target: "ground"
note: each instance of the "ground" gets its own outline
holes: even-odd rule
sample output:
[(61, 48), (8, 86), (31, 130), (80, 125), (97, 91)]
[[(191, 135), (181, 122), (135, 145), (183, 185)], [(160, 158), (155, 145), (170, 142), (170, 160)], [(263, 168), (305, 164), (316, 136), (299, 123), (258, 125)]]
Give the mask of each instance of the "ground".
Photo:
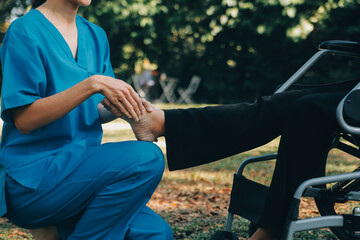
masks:
[[(224, 229), (227, 215), (233, 175), (242, 161), (249, 157), (268, 153), (275, 152), (279, 139), (277, 139), (272, 142), (260, 148), (222, 160), (209, 164), (190, 169), (171, 172), (165, 170), (163, 178), (148, 205), (163, 217), (169, 223), (173, 230), (175, 239), (192, 240), (208, 239), (215, 231)], [(327, 169), (330, 174), (354, 170), (359, 161), (350, 157), (338, 151), (333, 151), (330, 156)], [(108, 142), (135, 139), (125, 122), (117, 120), (115, 123), (105, 125), (104, 130), (104, 142)], [(274, 161), (264, 163), (258, 163), (246, 168), (245, 175), (250, 178), (265, 184), (270, 184)], [(21, 229), (11, 224), (4, 218), (0, 218), (0, 239), (8, 240), (19, 239), (33, 239), (27, 230)], [(320, 229), (322, 230), (300, 232), (296, 234), (296, 239), (327, 239), (331, 240), (337, 238), (327, 229)], [(303, 199), (300, 208), (300, 218), (319, 215), (315, 204), (312, 199)], [(233, 225), (233, 231), (236, 232), (240, 239), (246, 239), (247, 235), (248, 221), (237, 216)], [(339, 211), (344, 212), (350, 212), (355, 203), (351, 204), (338, 206)], [(165, 154), (164, 139), (160, 139), (159, 144)]]

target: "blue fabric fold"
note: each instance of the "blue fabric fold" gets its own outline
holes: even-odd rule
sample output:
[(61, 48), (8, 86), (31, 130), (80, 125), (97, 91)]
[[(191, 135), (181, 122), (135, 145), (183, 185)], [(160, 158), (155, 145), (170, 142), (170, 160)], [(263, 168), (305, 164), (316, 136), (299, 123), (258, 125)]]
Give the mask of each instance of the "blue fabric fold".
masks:
[(0, 165), (0, 217), (6, 214), (6, 210), (5, 195), (5, 182), (6, 172), (4, 167)]

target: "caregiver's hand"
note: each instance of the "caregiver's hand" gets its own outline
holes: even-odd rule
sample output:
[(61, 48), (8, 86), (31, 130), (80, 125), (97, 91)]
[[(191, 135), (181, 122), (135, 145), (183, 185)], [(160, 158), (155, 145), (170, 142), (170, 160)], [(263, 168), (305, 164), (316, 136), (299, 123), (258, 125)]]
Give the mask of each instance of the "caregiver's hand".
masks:
[[(123, 118), (127, 116), (125, 116), (120, 109), (119, 109), (114, 105), (105, 97), (102, 102), (101, 102), (104, 107), (114, 115), (116, 116), (125, 119)], [(141, 98), (142, 105), (143, 105), (148, 113), (150, 113), (153, 111), (154, 107), (152, 104), (145, 99), (143, 98)]]
[(145, 109), (142, 101), (138, 94), (136, 93), (130, 85), (121, 80), (115, 79), (111, 77), (103, 76), (99, 75), (95, 75), (91, 77), (99, 84), (98, 92), (105, 96), (108, 101), (114, 106), (118, 109), (126, 116), (135, 120), (136, 121), (140, 121), (142, 113)]

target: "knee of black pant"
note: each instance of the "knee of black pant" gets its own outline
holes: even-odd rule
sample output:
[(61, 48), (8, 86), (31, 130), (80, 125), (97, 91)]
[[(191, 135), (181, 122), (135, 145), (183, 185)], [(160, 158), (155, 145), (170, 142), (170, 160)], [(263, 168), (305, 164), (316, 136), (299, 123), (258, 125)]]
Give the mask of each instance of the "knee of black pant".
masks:
[(292, 115), (293, 115), (297, 118), (305, 118), (309, 119), (310, 118), (315, 114), (317, 113), (316, 109), (317, 107), (315, 103), (312, 99), (305, 97), (301, 97), (294, 102), (292, 108)]
[(314, 120), (323, 120), (326, 125), (332, 126), (336, 123), (335, 119), (336, 111), (338, 104), (342, 98), (342, 93), (319, 93), (315, 94), (311, 94), (301, 97), (294, 102), (293, 106), (293, 113), (297, 116), (301, 118), (310, 119), (313, 115), (313, 118), (318, 117)]

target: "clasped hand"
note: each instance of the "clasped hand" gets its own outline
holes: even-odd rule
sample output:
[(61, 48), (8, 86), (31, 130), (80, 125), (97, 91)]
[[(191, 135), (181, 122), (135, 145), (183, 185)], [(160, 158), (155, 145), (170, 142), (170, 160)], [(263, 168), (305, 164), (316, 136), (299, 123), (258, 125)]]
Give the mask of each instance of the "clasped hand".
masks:
[(153, 108), (151, 104), (147, 101), (139, 96), (130, 85), (121, 80), (116, 79), (109, 77), (104, 77), (102, 82), (103, 86), (100, 91), (101, 94), (105, 96), (104, 100), (102, 102), (105, 108), (112, 112), (115, 116), (123, 118), (125, 116), (130, 119), (134, 119), (136, 122), (142, 119), (141, 117), (145, 110), (151, 112)]

